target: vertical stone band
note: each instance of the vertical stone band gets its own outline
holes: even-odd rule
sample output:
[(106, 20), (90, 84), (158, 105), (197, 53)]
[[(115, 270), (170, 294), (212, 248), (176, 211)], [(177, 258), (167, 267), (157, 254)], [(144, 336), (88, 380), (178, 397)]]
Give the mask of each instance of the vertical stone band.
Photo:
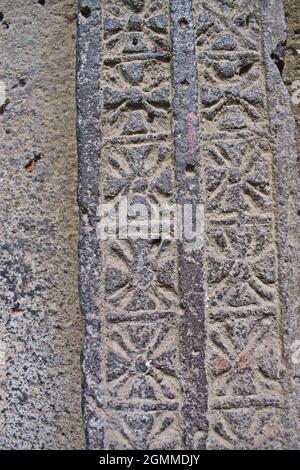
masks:
[(103, 293), (101, 278), (102, 249), (97, 234), (97, 220), (98, 207), (101, 202), (101, 197), (99, 189), (100, 174), (101, 130), (100, 116), (101, 110), (100, 75), (101, 41), (100, 30), (101, 12), (99, 0), (79, 1), (77, 49), (77, 112), (78, 116), (77, 133), (79, 163), (78, 168), (78, 199), (80, 214), (79, 264), (79, 293), (81, 310), (84, 317), (86, 326), (85, 339), (81, 357), (83, 376), (83, 395), (82, 400), (85, 431), (88, 449), (101, 449), (104, 445), (104, 421), (100, 413), (103, 397), (102, 392), (103, 386), (101, 358), (104, 350), (103, 339), (103, 313), (101, 307), (101, 300)]
[[(276, 169), (284, 159), (284, 149), (277, 156), (280, 136), (274, 112), (269, 109), (273, 75), (270, 41), (266, 39), (269, 26), (265, 17), (266, 4), (257, 0), (81, 0), (78, 35), (78, 91), (79, 201), (81, 214), (80, 255), (80, 293), (82, 310), (86, 320), (86, 338), (82, 358), (84, 380), (83, 401), (88, 448), (120, 449), (281, 448), (286, 437), (283, 427), (285, 410), (284, 393), (286, 365), (283, 349), (282, 314), (288, 316), (280, 286), (280, 266), (285, 235), (278, 235), (278, 224), (286, 216), (276, 206), (278, 187)], [(196, 212), (199, 205), (205, 207), (204, 246), (193, 247), (185, 237), (180, 240), (163, 240), (159, 235), (153, 240), (136, 239), (100, 240), (97, 235), (98, 207), (108, 203), (118, 208), (124, 195), (129, 204), (190, 204)]]
[[(201, 162), (199, 148), (198, 89), (192, 0), (172, 0), (171, 5), (172, 37), (173, 107), (177, 202), (182, 206), (186, 204), (191, 205), (195, 214), (199, 205), (203, 206), (203, 193), (201, 173)], [(205, 366), (205, 324), (204, 311), (205, 301), (203, 251), (203, 246), (191, 249), (189, 241), (184, 238), (179, 244), (180, 287), (181, 301), (184, 310), (181, 328), (181, 351), (182, 385), (184, 396), (183, 416), (184, 422), (184, 441), (189, 449), (205, 447), (207, 431), (207, 390)], [(202, 231), (204, 226), (197, 228)]]
[(270, 125), (266, 87), (265, 51), (263, 45), (264, 33), (261, 20), (260, 2), (256, 0), (242, 1), (194, 0), (197, 35), (196, 44), (199, 79), (199, 105), (201, 117), (201, 151), (205, 181), (205, 266), (207, 282), (207, 329), (208, 339), (207, 372), (209, 395), (209, 414), (210, 431), (207, 444), (208, 448), (280, 448), (282, 444), (283, 373), (281, 311), (278, 278), (278, 263), (274, 177), (274, 159), (276, 150)]
[[(181, 312), (177, 276), (178, 268), (176, 243), (160, 239), (148, 240), (129, 238), (122, 240), (103, 242), (105, 256), (102, 267), (105, 290), (102, 315), (105, 319), (104, 337), (105, 349), (103, 356), (104, 407), (107, 413), (104, 446), (113, 449), (181, 448), (182, 444), (182, 392), (180, 382), (179, 330)], [(172, 130), (170, 28), (168, 2), (143, 0), (110, 2), (102, 0), (102, 67), (101, 80), (103, 107), (102, 117), (101, 192), (104, 201), (118, 205), (120, 196), (126, 196), (128, 204), (142, 204), (147, 207), (153, 202), (158, 203), (175, 200), (175, 174)]]

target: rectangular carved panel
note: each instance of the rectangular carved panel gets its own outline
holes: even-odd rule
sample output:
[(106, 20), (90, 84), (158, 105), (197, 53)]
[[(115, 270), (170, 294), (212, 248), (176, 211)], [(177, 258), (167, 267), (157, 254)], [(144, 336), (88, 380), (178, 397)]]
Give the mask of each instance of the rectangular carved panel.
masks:
[(275, 148), (269, 122), (260, 5), (260, 1), (204, 1), (196, 0), (194, 4), (197, 33), (196, 48), (199, 79), (199, 104), (201, 119), (201, 151), (205, 181), (206, 232), (205, 249), (205, 260), (208, 304), (206, 313), (208, 336), (207, 372), (209, 395), (209, 413), (210, 429), (208, 441), (208, 448), (260, 448), (280, 445), (281, 430), (280, 421), (283, 394), (282, 385), (281, 323), (278, 281), (278, 257), (276, 241), (273, 164)]
[[(81, 306), (86, 322), (86, 337), (82, 355), (84, 420), (88, 447), (92, 449), (231, 449), (282, 448), (286, 439), (286, 407), (285, 390), (287, 374), (282, 325), (286, 314), (281, 286), (282, 265), (278, 224), (281, 217), (277, 202), (278, 184), (278, 138), (274, 116), (271, 110), (270, 77), (279, 73), (270, 66), (269, 26), (265, 3), (258, 0), (88, 0), (80, 2), (78, 64), (79, 203), (81, 212), (80, 253), (80, 288)], [(98, 235), (104, 207), (121, 208), (124, 198), (129, 206), (136, 205), (149, 209), (153, 205), (191, 206), (195, 215), (200, 206), (205, 211), (197, 230), (203, 243), (193, 245), (186, 235), (176, 237), (180, 216), (175, 212), (170, 239), (163, 238), (160, 231), (152, 238), (123, 233), (126, 223), (137, 220), (137, 213), (131, 213), (126, 220), (119, 216), (118, 237), (111, 239)], [(148, 213), (140, 210), (139, 216), (146, 225)]]
[[(160, 236), (150, 240), (131, 237), (124, 239), (99, 239), (96, 228), (99, 217), (96, 206), (89, 204), (82, 216), (81, 265), (84, 271), (80, 282), (89, 290), (81, 295), (88, 297), (90, 304), (82, 303), (88, 327), (83, 355), (85, 423), (89, 447), (113, 449), (190, 448), (204, 446), (206, 431), (206, 382), (204, 366), (204, 296), (202, 266), (202, 251), (189, 250), (186, 240), (164, 239)], [(87, 112), (91, 111), (98, 120), (97, 155), (93, 154), (89, 139), (95, 147), (95, 138), (82, 137), (80, 151), (83, 168), (81, 178), (88, 199), (93, 193), (101, 208), (107, 203), (119, 208), (121, 199), (126, 197), (127, 204), (190, 204), (196, 206), (201, 200), (197, 98), (197, 85), (191, 1), (116, 0), (112, 1), (89, 2), (91, 15), (80, 20), (79, 39), (86, 44), (86, 52), (94, 47), (93, 58), (86, 57), (83, 45), (79, 57), (79, 109), (82, 113), (82, 122), (88, 119)], [(97, 77), (97, 97), (89, 110), (85, 100), (80, 101), (84, 87), (91, 80), (92, 69)], [(93, 178), (93, 188), (85, 178), (88, 170)], [(187, 87), (184, 79), (191, 81)]]
[[(179, 357), (179, 324), (180, 314), (177, 275), (177, 249), (175, 243), (161, 240), (139, 240), (129, 238), (121, 241), (107, 241), (103, 246), (103, 280), (105, 287), (103, 306), (104, 339), (106, 343), (103, 359), (105, 405), (111, 412), (105, 434), (104, 446), (111, 449), (150, 448), (158, 444), (164, 448), (182, 447), (181, 418), (182, 394), (179, 379), (180, 370)], [(127, 196), (128, 204), (140, 203), (145, 205), (164, 201), (175, 197), (175, 174), (172, 129), (171, 96), (170, 28), (168, 2), (150, 1), (121, 1), (102, 1), (102, 70), (100, 84), (102, 91), (102, 155), (100, 168), (102, 200), (118, 203), (120, 196)]]

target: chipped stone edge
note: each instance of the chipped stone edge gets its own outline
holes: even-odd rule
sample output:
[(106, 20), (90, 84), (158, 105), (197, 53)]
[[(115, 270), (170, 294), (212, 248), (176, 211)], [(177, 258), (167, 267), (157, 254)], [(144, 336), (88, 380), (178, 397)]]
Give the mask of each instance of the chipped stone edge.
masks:
[(285, 394), (285, 414), (284, 423), (286, 434), (285, 448), (294, 449), (300, 449), (300, 388), (299, 379), (300, 373), (299, 366), (292, 363), (293, 344), (296, 340), (300, 340), (299, 302), (300, 269), (297, 260), (300, 246), (299, 233), (300, 220), (299, 213), (299, 202), (297, 196), (300, 192), (300, 180), (297, 168), (297, 152), (295, 119), (292, 111), (289, 92), (277, 67), (271, 57), (272, 52), (276, 51), (276, 45), (286, 42), (287, 32), (284, 4), (284, 0), (273, 2), (269, 0), (262, 0), (261, 7), (264, 32), (264, 46), (271, 129), (274, 139), (276, 152), (274, 156), (274, 167), (276, 194), (278, 251), (279, 255), (279, 280), (281, 304), (283, 347), (283, 353), (285, 364), (284, 390)]

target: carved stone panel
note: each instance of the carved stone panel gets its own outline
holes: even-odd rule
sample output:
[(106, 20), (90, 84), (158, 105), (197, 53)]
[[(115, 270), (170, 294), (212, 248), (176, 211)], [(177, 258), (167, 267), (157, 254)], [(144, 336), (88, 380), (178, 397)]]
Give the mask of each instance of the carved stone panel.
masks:
[[(278, 207), (279, 178), (277, 170), (287, 154), (278, 150), (284, 117), (281, 113), (278, 124), (271, 108), (272, 99), (270, 88), (279, 71), (273, 68), (270, 50), (268, 6), (259, 0), (87, 0), (79, 3), (90, 9), (90, 15), (81, 15), (79, 20), (78, 79), (79, 197), (81, 213), (80, 260), (80, 290), (82, 310), (86, 321), (86, 337), (82, 357), (84, 381), (83, 394), (85, 426), (88, 448), (95, 449), (251, 449), (289, 447), (286, 388), (289, 379), (284, 334), (288, 339), (292, 328), (284, 328), (289, 310), (289, 299), (281, 289), (283, 272), (283, 239), (278, 228), (282, 215)], [(202, 243), (193, 245), (186, 235), (178, 236), (179, 213), (175, 211), (170, 238), (164, 238), (159, 228), (154, 237), (134, 236), (132, 232), (123, 233), (124, 226), (138, 218), (136, 213), (118, 219), (115, 239), (100, 236), (98, 230), (103, 218), (103, 207), (119, 212), (123, 199), (127, 204), (147, 208), (138, 215), (145, 225), (152, 206), (191, 207), (195, 215), (201, 207), (202, 220), (197, 227)]]

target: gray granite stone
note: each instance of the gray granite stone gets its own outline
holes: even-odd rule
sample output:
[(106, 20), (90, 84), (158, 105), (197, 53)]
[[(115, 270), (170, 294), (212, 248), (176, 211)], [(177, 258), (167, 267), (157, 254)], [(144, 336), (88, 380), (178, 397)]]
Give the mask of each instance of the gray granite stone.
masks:
[(3, 0), (1, 4), (0, 39), (1, 47), (0, 81), (6, 94), (0, 113), (1, 164), (0, 203), (0, 377), (0, 449), (79, 449), (85, 446), (81, 410), (81, 376), (79, 355), (83, 338), (83, 323), (79, 308), (77, 285), (78, 270), (77, 265), (78, 212), (76, 202), (77, 166), (76, 143), (75, 62), (77, 2), (72, 0), (46, 1), (44, 6), (34, 0), (19, 0), (15, 2)]

